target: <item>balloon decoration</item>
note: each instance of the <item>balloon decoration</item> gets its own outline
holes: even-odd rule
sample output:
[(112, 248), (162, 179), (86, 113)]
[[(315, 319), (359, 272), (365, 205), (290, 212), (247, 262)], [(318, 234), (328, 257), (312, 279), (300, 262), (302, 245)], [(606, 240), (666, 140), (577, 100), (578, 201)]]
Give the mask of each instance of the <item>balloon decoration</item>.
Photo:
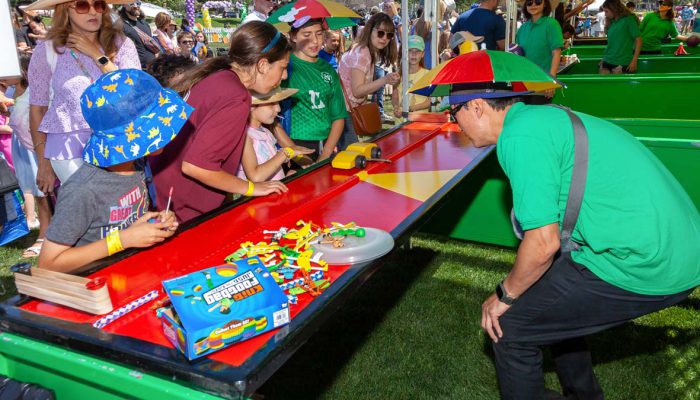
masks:
[(204, 26), (204, 28), (209, 29), (213, 28), (212, 27), (212, 23), (211, 18), (209, 14), (209, 9), (207, 8), (202, 8), (202, 14)]
[(194, 25), (195, 19), (195, 10), (194, 8), (195, 0), (186, 0), (185, 5), (185, 18), (189, 21), (190, 25), (190, 26)]

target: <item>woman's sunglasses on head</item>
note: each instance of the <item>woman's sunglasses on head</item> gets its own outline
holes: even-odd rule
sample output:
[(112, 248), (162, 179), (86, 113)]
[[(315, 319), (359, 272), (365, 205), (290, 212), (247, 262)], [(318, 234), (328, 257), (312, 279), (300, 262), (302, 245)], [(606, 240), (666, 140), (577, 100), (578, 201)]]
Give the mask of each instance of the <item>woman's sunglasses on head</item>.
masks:
[(386, 35), (389, 40), (393, 39), (394, 37), (394, 33), (392, 32), (387, 32), (382, 30), (376, 29), (377, 34), (378, 38), (382, 39), (382, 38)]
[(79, 14), (86, 14), (90, 12), (90, 8), (94, 8), (96, 13), (101, 14), (105, 12), (108, 8), (106, 0), (96, 0), (92, 3), (86, 0), (79, 0), (75, 1), (71, 7)]
[(543, 4), (543, 0), (529, 0), (526, 2), (526, 6), (529, 7), (533, 5), (533, 4), (538, 6)]

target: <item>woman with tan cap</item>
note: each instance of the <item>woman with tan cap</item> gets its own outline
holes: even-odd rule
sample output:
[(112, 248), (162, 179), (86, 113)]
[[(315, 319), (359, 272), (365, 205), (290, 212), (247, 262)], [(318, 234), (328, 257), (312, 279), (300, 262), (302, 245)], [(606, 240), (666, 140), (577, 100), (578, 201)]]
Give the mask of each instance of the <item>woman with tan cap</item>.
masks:
[(56, 176), (63, 183), (82, 165), (82, 151), (92, 132), (82, 115), (80, 103), (80, 96), (86, 88), (103, 74), (123, 68), (141, 69), (134, 43), (123, 35), (121, 27), (114, 26), (106, 0), (76, 0), (72, 1), (58, 0), (39, 0), (29, 6), (27, 10), (54, 9), (53, 24), (48, 33), (46, 41), (40, 42), (34, 51), (29, 68), (30, 104), (30, 129), (34, 149), (39, 160), (37, 182), (40, 190), (45, 193), (53, 192)]
[(161, 12), (156, 15), (154, 20), (157, 29), (154, 33), (159, 43), (166, 53), (171, 54), (178, 54), (179, 52), (177, 42), (173, 36), (177, 26), (173, 21), (171, 16), (165, 12)]

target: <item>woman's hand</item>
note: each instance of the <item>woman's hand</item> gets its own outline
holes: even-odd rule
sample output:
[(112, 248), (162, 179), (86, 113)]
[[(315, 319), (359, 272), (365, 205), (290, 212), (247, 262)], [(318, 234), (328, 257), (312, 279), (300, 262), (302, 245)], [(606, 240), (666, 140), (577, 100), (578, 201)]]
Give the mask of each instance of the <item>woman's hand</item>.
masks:
[(627, 68), (627, 72), (631, 73), (635, 73), (637, 70), (637, 60), (632, 60), (632, 61)]
[(57, 178), (55, 173), (49, 160), (44, 158), (39, 154), (40, 159), (38, 167), (37, 174), (36, 182), (39, 190), (46, 194), (53, 193), (54, 191), (54, 186)]
[(265, 196), (273, 193), (280, 194), (288, 191), (288, 188), (282, 182), (278, 181), (269, 181), (263, 182), (255, 183), (253, 192), (252, 196)]
[(96, 61), (99, 58), (103, 56), (103, 54), (98, 47), (81, 34), (71, 33), (68, 36), (68, 38), (65, 46), (73, 50), (76, 50), (86, 55)]
[(386, 83), (393, 86), (394, 85), (398, 84), (400, 82), (401, 78), (399, 74), (395, 72), (393, 72), (388, 74), (384, 77)]
[[(123, 248), (140, 248), (149, 247), (158, 243), (162, 242), (173, 235), (178, 225), (173, 215), (169, 213), (167, 220), (164, 222), (159, 219), (162, 213), (156, 212), (146, 212), (143, 216), (126, 229), (120, 232), (120, 237)], [(155, 219), (155, 222), (149, 222), (150, 219)]]

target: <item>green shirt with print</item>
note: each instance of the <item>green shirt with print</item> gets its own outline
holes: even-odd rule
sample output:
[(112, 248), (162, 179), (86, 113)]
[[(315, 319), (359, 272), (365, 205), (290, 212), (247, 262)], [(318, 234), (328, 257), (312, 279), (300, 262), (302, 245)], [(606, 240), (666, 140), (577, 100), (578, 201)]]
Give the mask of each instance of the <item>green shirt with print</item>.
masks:
[(555, 19), (547, 16), (542, 16), (535, 23), (531, 19), (524, 23), (517, 32), (515, 42), (524, 49), (525, 57), (532, 61), (548, 73), (550, 72), (552, 60), (552, 51), (562, 48), (564, 44), (561, 27)]
[(607, 36), (607, 45), (604, 51), (603, 60), (609, 64), (627, 66), (630, 64), (633, 58), (635, 46), (635, 39), (640, 36), (639, 26), (637, 17), (633, 15), (628, 15), (612, 21), (608, 29)]
[[(587, 179), (581, 211), (572, 238), (582, 246), (571, 257), (606, 282), (632, 292), (649, 295), (674, 294), (700, 285), (700, 214), (683, 188), (653, 153), (626, 131), (607, 121), (577, 112), (587, 129), (589, 141), (589, 157)], [(565, 111), (548, 106), (528, 106), (517, 102), (508, 110), (497, 146), (497, 157), (511, 184), (515, 215), (525, 231), (563, 221), (573, 165), (574, 147), (573, 128)]]
[(661, 50), (661, 40), (668, 37), (674, 38), (678, 36), (678, 32), (673, 21), (661, 18), (658, 13), (652, 12), (645, 16), (640, 25), (640, 31), (643, 42), (642, 47), (642, 51), (656, 51)]
[(292, 54), (290, 57), (291, 73), (288, 79), (282, 83), (283, 87), (300, 89), (292, 98), (290, 137), (296, 140), (326, 140), (329, 135), (332, 123), (337, 120), (344, 119), (347, 115), (342, 91), (337, 73), (328, 62), (319, 58), (316, 62), (305, 61)]

